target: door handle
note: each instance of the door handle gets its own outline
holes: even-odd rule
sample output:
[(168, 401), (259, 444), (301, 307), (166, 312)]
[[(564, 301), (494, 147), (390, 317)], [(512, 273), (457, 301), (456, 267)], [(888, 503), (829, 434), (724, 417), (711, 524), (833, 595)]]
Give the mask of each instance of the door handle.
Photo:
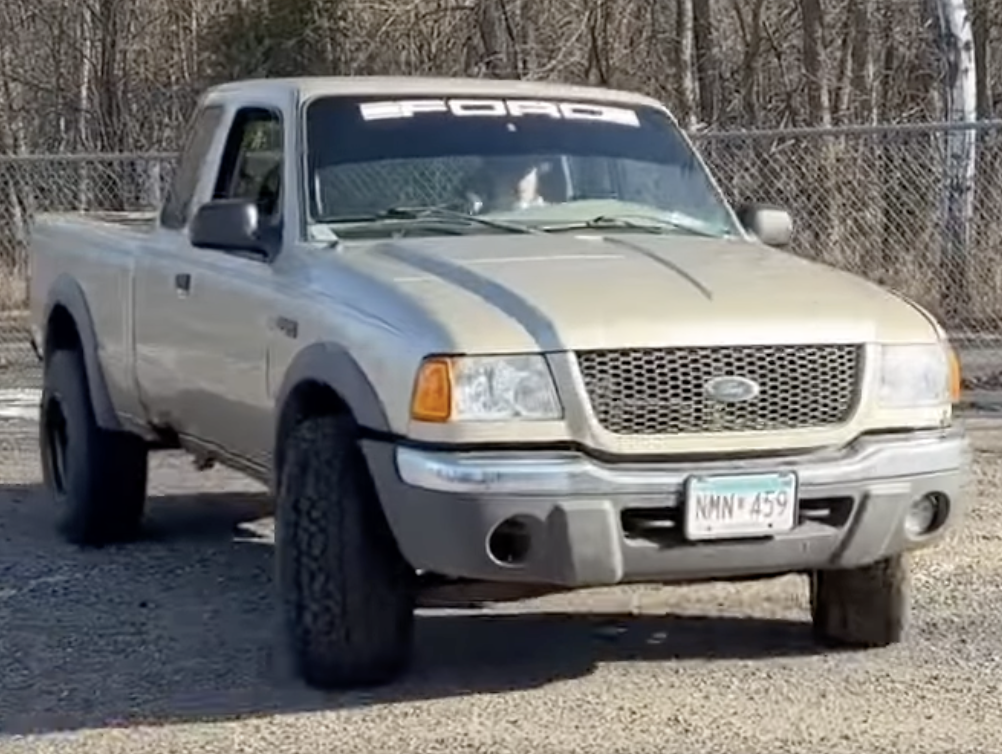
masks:
[(191, 275), (188, 273), (176, 273), (174, 280), (175, 287), (178, 292), (186, 294), (190, 292), (191, 282)]

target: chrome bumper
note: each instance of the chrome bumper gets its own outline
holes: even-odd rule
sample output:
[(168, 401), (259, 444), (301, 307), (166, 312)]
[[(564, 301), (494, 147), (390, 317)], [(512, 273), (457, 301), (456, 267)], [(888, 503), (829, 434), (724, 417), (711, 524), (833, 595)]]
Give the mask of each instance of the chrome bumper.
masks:
[[(389, 523), (405, 556), (417, 568), (449, 576), (581, 586), (647, 581), (665, 582), (852, 567), (935, 542), (961, 517), (963, 508), (962, 492), (970, 457), (969, 443), (961, 428), (863, 437), (847, 447), (791, 457), (639, 464), (609, 464), (575, 453), (507, 452), (457, 452), (414, 448), (370, 441), (364, 446)], [(685, 481), (694, 474), (791, 471), (798, 476), (801, 513), (794, 530), (761, 540), (687, 542), (677, 524)], [(492, 554), (490, 540), (501, 524), (518, 519), (532, 541), (530, 555), (517, 564), (501, 562)], [(903, 523), (916, 499), (931, 495), (946, 502), (946, 512), (935, 531), (919, 536), (909, 535)], [(634, 522), (660, 517), (657, 527), (641, 531)]]
[(697, 474), (788, 470), (796, 472), (802, 489), (876, 481), (892, 482), (898, 479), (960, 469), (967, 464), (969, 455), (968, 441), (960, 429), (899, 435), (886, 435), (861, 438), (845, 448), (783, 458), (651, 464), (606, 464), (580, 454), (568, 453), (484, 453), (428, 451), (405, 447), (396, 449), (396, 463), (401, 479), (409, 486), (446, 493), (500, 495), (612, 495), (660, 493), (681, 487), (688, 477)]

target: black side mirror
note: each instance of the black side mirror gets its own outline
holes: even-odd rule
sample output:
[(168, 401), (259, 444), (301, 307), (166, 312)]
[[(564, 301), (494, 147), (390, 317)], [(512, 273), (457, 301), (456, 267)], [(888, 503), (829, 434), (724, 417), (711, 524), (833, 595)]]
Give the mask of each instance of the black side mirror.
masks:
[(775, 247), (782, 248), (787, 246), (792, 242), (793, 230), (792, 218), (786, 210), (776, 206), (760, 204), (746, 204), (739, 207), (736, 214), (739, 220), (746, 230), (764, 244)]
[(218, 199), (206, 203), (198, 209), (190, 224), (190, 241), (194, 247), (249, 254), (271, 260), (278, 251), (276, 244), (262, 233), (258, 207), (254, 202), (241, 199)]

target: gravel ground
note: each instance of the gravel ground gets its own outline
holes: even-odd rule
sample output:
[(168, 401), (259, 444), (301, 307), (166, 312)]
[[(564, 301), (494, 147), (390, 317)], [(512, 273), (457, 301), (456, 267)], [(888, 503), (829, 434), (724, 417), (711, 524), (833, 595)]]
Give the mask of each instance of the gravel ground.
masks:
[(407, 681), (386, 690), (329, 696), (304, 689), (292, 678), (277, 652), (270, 587), (271, 551), (267, 501), (254, 485), (224, 471), (197, 473), (178, 455), (156, 459), (149, 538), (131, 547), (83, 553), (59, 542), (51, 530), (52, 510), (32, 485), (38, 476), (32, 424), (8, 420), (0, 428), (0, 722), (0, 754), (59, 752), (372, 752), (686, 752), (705, 749), (724, 752), (1002, 752), (1002, 519), (997, 510), (1002, 479), (1002, 420), (972, 423), (978, 451), (971, 512), (948, 543), (916, 558), (916, 624), (908, 642), (884, 651), (822, 654), (809, 642), (804, 581), (790, 578), (738, 585), (596, 590), (479, 611), (428, 612), (420, 622), (418, 667)]

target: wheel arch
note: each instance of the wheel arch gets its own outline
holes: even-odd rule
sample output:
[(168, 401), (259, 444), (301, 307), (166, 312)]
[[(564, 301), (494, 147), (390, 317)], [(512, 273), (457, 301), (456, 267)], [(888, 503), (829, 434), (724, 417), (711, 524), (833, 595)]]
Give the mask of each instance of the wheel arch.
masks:
[(54, 281), (46, 301), (43, 318), (45, 326), (42, 348), (43, 364), (47, 362), (53, 350), (78, 348), (83, 356), (89, 395), (97, 424), (103, 429), (116, 431), (123, 429), (112, 403), (98, 355), (98, 339), (84, 291), (76, 280), (64, 273)]
[(279, 475), (285, 461), (284, 448), (289, 433), (303, 419), (319, 415), (346, 414), (351, 416), (361, 429), (376, 432), (390, 432), (390, 426), (384, 406), (372, 384), (356, 360), (342, 346), (325, 342), (310, 345), (297, 354), (284, 375), (275, 403), (277, 415), (273, 442), (272, 465), (272, 486), (277, 492)]

